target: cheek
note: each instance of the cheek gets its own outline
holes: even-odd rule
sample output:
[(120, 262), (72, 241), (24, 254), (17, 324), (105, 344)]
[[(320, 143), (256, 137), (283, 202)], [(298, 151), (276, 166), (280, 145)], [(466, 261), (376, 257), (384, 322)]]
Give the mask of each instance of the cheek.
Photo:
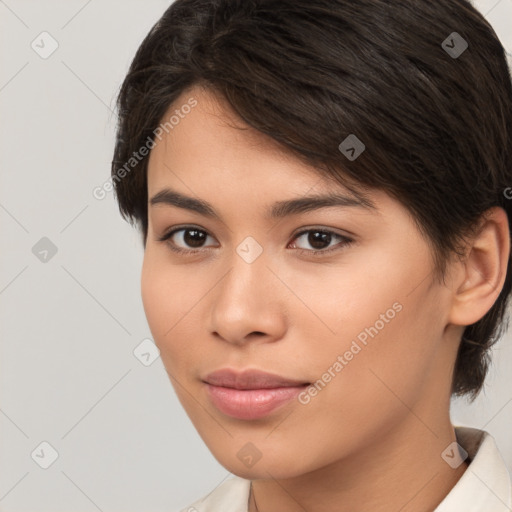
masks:
[[(309, 354), (309, 360), (314, 362), (317, 394), (303, 400), (299, 409), (301, 430), (297, 431), (292, 422), (285, 422), (280, 426), (283, 436), (297, 436), (297, 442), (315, 462), (333, 461), (342, 454), (347, 455), (357, 451), (399, 423), (410, 414), (410, 410), (421, 396), (424, 382), (428, 379), (434, 352), (427, 333), (421, 333), (421, 327), (417, 327), (416, 304), (404, 301), (402, 310), (373, 337), (369, 335), (366, 345), (355, 339), (360, 348), (353, 348), (351, 335), (339, 340), (337, 345), (331, 345), (323, 351), (317, 350)], [(323, 431), (328, 442), (318, 441), (314, 448), (309, 449), (311, 437), (318, 439), (318, 428)], [(336, 363), (338, 356), (344, 357), (345, 363), (340, 371)], [(420, 319), (419, 324), (427, 324)]]
[[(323, 381), (329, 379), (329, 367), (335, 375), (318, 395), (318, 408), (328, 406), (333, 413), (329, 421), (334, 425), (342, 425), (350, 430), (351, 425), (368, 435), (408, 414), (408, 406), (413, 406), (421, 397), (432, 370), (441, 333), (441, 322), (436, 326), (436, 309), (434, 304), (428, 304), (430, 298), (426, 296), (394, 302), (383, 301), (381, 307), (376, 306), (369, 310), (362, 328), (358, 325), (346, 325), (347, 336), (340, 339), (336, 347), (331, 346), (328, 355), (323, 353), (322, 365), (317, 365), (317, 375)], [(378, 317), (384, 313), (383, 320)]]
[[(429, 291), (426, 285), (415, 288), (421, 272), (416, 268), (396, 264), (396, 258), (384, 259), (381, 254), (378, 266), (363, 261), (365, 269), (344, 274), (338, 282), (331, 280), (328, 288), (318, 288), (317, 301), (311, 303), (311, 307), (331, 331), (321, 339), (321, 343), (310, 343), (303, 355), (311, 364), (312, 375), (319, 380), (317, 394), (311, 398), (311, 412), (319, 414), (322, 407), (332, 407), (329, 422), (342, 425), (366, 425), (370, 428), (378, 423), (380, 418), (384, 421), (407, 411), (403, 404), (413, 404), (418, 397), (432, 367), (443, 331), (442, 311), (444, 306), (435, 291)], [(303, 326), (303, 331), (308, 333), (305, 339), (318, 339), (320, 322), (315, 319)], [(315, 294), (310, 291), (308, 296), (311, 301)], [(368, 421), (368, 410), (373, 419)]]
[(160, 340), (164, 337), (166, 329), (164, 324), (165, 312), (169, 306), (170, 294), (165, 294), (165, 285), (166, 279), (164, 273), (164, 269), (160, 267), (152, 256), (150, 249), (146, 249), (143, 262), (141, 277), (141, 295), (144, 309), (147, 320), (155, 341), (158, 345)]
[(151, 249), (147, 249), (144, 258), (141, 276), (141, 295), (146, 318), (155, 342), (161, 352), (162, 359), (166, 362), (167, 356), (175, 350), (176, 340), (183, 339), (183, 329), (186, 324), (185, 317), (196, 301), (194, 291), (188, 282), (184, 282), (184, 272), (180, 272), (178, 268), (170, 265), (153, 253)]

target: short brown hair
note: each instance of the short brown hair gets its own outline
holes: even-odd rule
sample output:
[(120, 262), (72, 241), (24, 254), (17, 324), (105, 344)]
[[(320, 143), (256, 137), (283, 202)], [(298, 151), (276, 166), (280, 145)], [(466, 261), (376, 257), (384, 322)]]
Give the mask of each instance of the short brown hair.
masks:
[[(118, 171), (146, 141), (154, 140), (154, 133), (167, 110), (180, 95), (195, 85), (204, 85), (224, 98), (245, 123), (265, 134), (326, 175), (361, 193), (368, 188), (382, 189), (406, 207), (433, 250), (436, 277), (444, 278), (448, 255), (463, 255), (463, 242), (489, 208), (497, 205), (505, 210), (511, 226), (511, 203), (504, 192), (512, 183), (512, 83), (504, 48), (486, 19), (466, 0), (393, 0), (176, 0), (151, 29), (136, 53), (118, 96), (119, 121), (112, 170), (115, 192), (123, 218), (139, 225), (145, 247), (147, 235), (147, 157), (140, 160), (120, 180)], [(497, 300), (482, 319), (464, 329), (453, 375), (452, 394), (476, 396), (482, 388), (490, 360), (488, 351), (504, 332), (505, 315), (512, 284), (510, 257), (505, 283)], [(356, 135), (367, 147), (356, 160), (347, 159), (338, 147), (349, 135)], [(448, 51), (458, 43), (459, 55)]]

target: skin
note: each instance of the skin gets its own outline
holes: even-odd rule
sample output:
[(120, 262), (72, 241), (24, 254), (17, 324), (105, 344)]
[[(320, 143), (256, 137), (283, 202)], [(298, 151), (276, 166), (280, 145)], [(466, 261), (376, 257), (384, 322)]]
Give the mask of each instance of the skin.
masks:
[[(142, 298), (149, 326), (180, 402), (212, 454), (228, 471), (253, 481), (253, 491), (259, 512), (396, 511), (431, 512), (446, 496), (468, 467), (466, 461), (453, 470), (440, 455), (456, 438), (449, 414), (451, 380), (457, 350), (464, 327), (479, 320), (496, 300), (504, 282), (510, 244), (506, 214), (500, 207), (487, 211), (480, 232), (468, 245), (466, 260), (451, 260), (445, 284), (434, 281), (431, 248), (417, 229), (406, 209), (382, 191), (371, 190), (369, 196), (379, 209), (375, 212), (355, 207), (329, 207), (270, 221), (264, 215), (274, 202), (334, 190), (347, 192), (340, 183), (330, 181), (251, 127), (241, 131), (228, 124), (244, 127), (220, 98), (196, 86), (176, 100), (165, 118), (192, 96), (199, 102), (151, 151), (148, 169), (148, 198), (167, 187), (209, 202), (221, 216), (222, 222), (175, 206), (161, 204), (148, 207), (148, 234), (141, 279)], [(201, 379), (218, 368), (257, 369), (308, 382), (316, 382), (351, 345), (352, 341), (398, 301), (402, 308), (307, 405), (294, 400), (260, 420), (241, 420), (224, 415), (211, 404)], [(322, 245), (313, 246), (308, 235), (295, 236), (303, 228), (322, 228), (355, 240), (347, 247), (334, 235)], [(236, 253), (237, 246), (250, 235), (264, 250), (250, 265)], [(157, 240), (173, 226), (189, 225), (210, 235), (198, 246), (186, 231), (177, 232), (167, 243)], [(248, 468), (236, 455), (250, 441), (261, 452), (261, 459)], [(179, 248), (199, 250), (195, 255), (174, 253), (170, 248), (171, 240)], [(338, 246), (338, 250), (317, 257), (311, 254)], [(250, 512), (257, 510), (250, 499)]]

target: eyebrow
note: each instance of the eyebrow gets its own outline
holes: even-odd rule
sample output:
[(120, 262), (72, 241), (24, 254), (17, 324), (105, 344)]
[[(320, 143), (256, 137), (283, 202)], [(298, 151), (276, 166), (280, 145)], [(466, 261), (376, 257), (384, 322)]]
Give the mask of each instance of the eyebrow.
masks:
[[(351, 196), (333, 192), (331, 193), (275, 202), (267, 213), (267, 217), (271, 219), (277, 219), (328, 207), (354, 207), (363, 208), (376, 213), (378, 209), (370, 199), (360, 196)], [(210, 218), (220, 220), (221, 216), (216, 211), (211, 204), (203, 200), (187, 196), (169, 188), (165, 188), (156, 193), (150, 200), (150, 206), (163, 205), (167, 205), (174, 206), (195, 212)]]

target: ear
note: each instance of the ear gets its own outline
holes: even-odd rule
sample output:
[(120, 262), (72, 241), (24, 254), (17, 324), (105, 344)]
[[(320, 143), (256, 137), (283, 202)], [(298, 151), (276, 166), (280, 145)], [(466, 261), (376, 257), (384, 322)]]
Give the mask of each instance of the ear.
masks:
[(501, 292), (506, 276), (510, 251), (510, 244), (509, 225), (507, 215), (504, 209), (500, 207), (494, 207), (484, 212), (477, 234), (468, 245), (465, 260), (457, 263), (458, 267), (455, 278), (452, 282), (453, 290), (453, 299), (448, 322), (455, 325), (469, 326), (481, 319), (489, 310), (495, 302)]

